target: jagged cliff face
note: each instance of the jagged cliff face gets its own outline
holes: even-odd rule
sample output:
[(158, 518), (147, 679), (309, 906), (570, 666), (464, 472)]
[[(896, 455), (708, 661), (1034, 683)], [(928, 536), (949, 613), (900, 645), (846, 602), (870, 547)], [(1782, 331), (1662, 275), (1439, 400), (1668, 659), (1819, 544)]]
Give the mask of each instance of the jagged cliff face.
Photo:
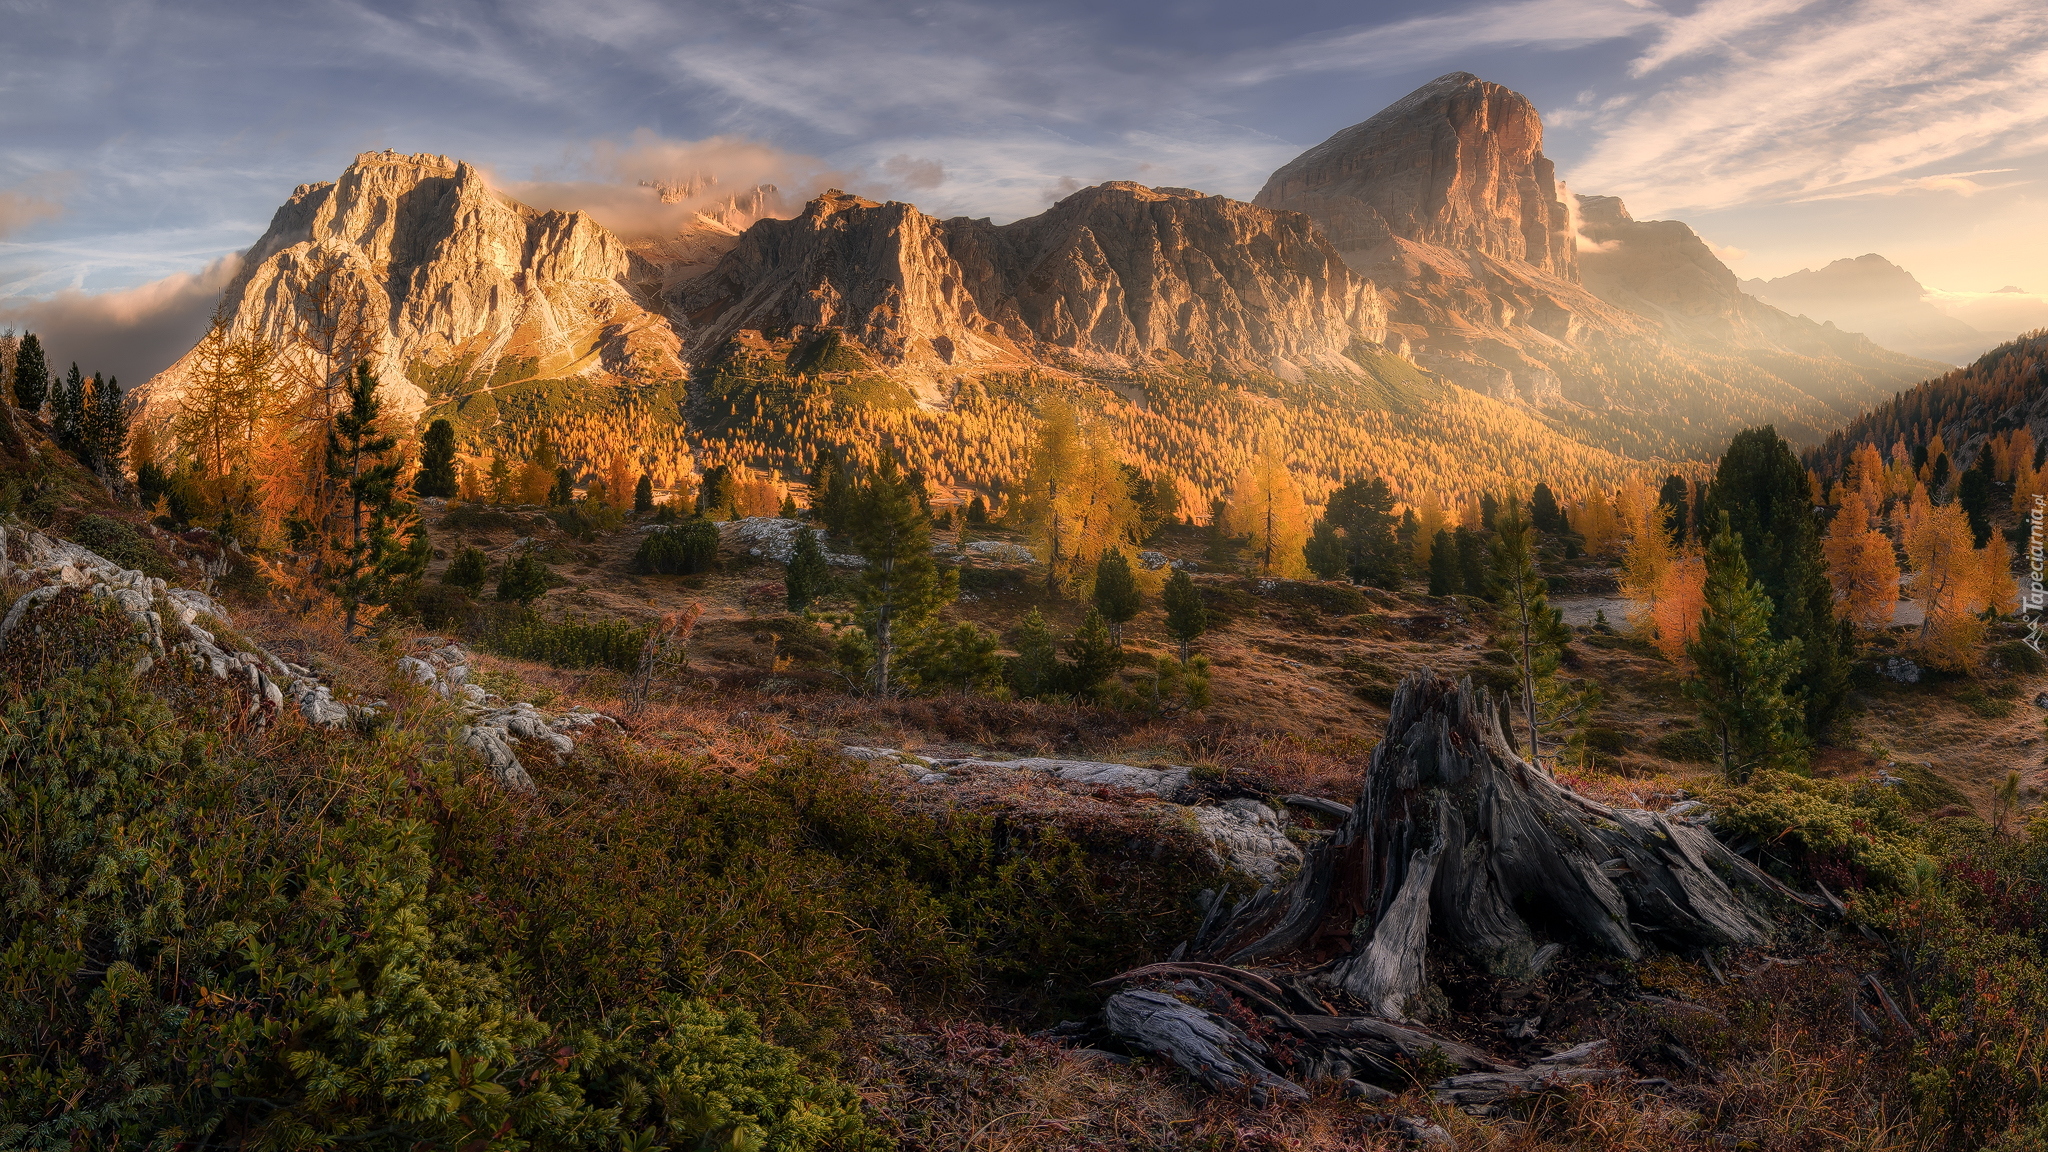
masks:
[[(428, 399), (408, 378), (408, 368), (474, 359), (484, 374), (506, 356), (532, 357), (537, 376), (607, 373), (631, 382), (680, 377), (679, 342), (660, 317), (640, 306), (628, 286), (635, 273), (648, 274), (619, 240), (581, 212), (541, 212), (502, 197), (470, 166), (437, 155), (360, 154), (337, 182), (301, 185), (277, 214), (222, 300), (234, 337), (269, 341), (285, 359), (318, 373), (329, 349), (370, 358), (397, 409), (418, 412)], [(169, 412), (185, 390), (194, 364), (190, 354), (143, 386), (137, 400), (151, 412)]]
[(1565, 281), (1578, 278), (1568, 210), (1558, 190), (1553, 164), (1542, 152), (1542, 124), (1534, 107), (1524, 96), (1460, 71), (1436, 79), (1366, 121), (1343, 130), (1276, 171), (1253, 202), (1261, 206), (1309, 213), (1348, 260), (1372, 262), (1381, 247), (1394, 238), (1521, 262)]
[(1385, 316), (1374, 289), (1353, 274), (1307, 218), (1182, 189), (1154, 189), (1121, 181), (1077, 192), (1041, 215), (1001, 226), (968, 218), (940, 221), (901, 203), (879, 204), (837, 192), (815, 199), (796, 220), (756, 222), (711, 272), (685, 282), (670, 297), (700, 356), (743, 330), (786, 332), (836, 328), (885, 366), (930, 372), (1044, 362), (1064, 367), (1124, 369), (1183, 359), (1292, 376), (1305, 366), (1351, 371), (1344, 354), (1354, 338), (1379, 339)]
[(1577, 197), (1581, 221), (1576, 234), (1550, 161), (1541, 152), (1541, 122), (1526, 98), (1462, 72), (1433, 81), (1361, 124), (1338, 133), (1275, 172), (1255, 202), (1308, 213), (1355, 271), (1376, 285), (1386, 306), (1386, 345), (1464, 387), (1556, 414), (1633, 453), (1708, 450), (1744, 424), (1773, 422), (1794, 439), (1815, 439), (1827, 426), (1940, 366), (1879, 348), (1861, 337), (1785, 314), (1741, 293), (1735, 277), (1685, 224), (1637, 221), (1612, 197)]

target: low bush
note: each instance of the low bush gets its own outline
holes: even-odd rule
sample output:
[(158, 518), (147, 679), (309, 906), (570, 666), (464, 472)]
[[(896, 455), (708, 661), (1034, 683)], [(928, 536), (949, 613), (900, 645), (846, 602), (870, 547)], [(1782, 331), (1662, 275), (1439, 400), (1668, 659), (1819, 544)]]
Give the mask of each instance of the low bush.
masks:
[(1717, 832), (1734, 839), (1751, 837), (1790, 864), (1799, 866), (1836, 889), (1876, 887), (1899, 891), (1911, 889), (1924, 864), (1902, 801), (1892, 790), (1873, 785), (1811, 779), (1780, 771), (1759, 770), (1743, 785), (1722, 785), (1709, 793)]
[(1714, 763), (1720, 758), (1720, 750), (1711, 733), (1701, 728), (1684, 728), (1661, 736), (1653, 742), (1652, 748), (1658, 756), (1683, 763)]
[(91, 514), (83, 517), (67, 532), (68, 537), (106, 559), (128, 569), (141, 571), (148, 575), (168, 580), (177, 580), (177, 569), (129, 523), (99, 514)]
[(2010, 699), (2004, 699), (1990, 693), (1980, 686), (1973, 685), (1957, 693), (1955, 697), (1956, 702), (1977, 716), (1988, 719), (2001, 719), (2011, 716), (2015, 706)]
[(646, 534), (631, 560), (632, 571), (643, 574), (688, 575), (710, 571), (716, 565), (719, 535), (715, 524), (699, 516), (673, 526), (659, 527)]
[(582, 621), (574, 618), (550, 622), (531, 610), (506, 615), (489, 625), (479, 643), (487, 651), (573, 669), (605, 667), (628, 673), (636, 671), (647, 629), (619, 620)]
[(2010, 640), (1991, 646), (1987, 652), (1987, 664), (1991, 667), (2009, 674), (2026, 675), (2038, 675), (2048, 670), (2048, 658), (2028, 644), (2019, 640)]
[(449, 530), (472, 529), (476, 530), (525, 528), (530, 525), (530, 518), (502, 510), (475, 504), (459, 504), (447, 511), (438, 522), (438, 527)]

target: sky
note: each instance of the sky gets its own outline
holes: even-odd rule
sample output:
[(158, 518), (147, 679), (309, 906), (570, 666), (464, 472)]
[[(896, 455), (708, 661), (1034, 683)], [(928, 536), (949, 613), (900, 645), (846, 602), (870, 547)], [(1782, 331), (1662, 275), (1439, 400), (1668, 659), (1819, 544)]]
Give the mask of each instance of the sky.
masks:
[(2048, 305), (2048, 5), (2036, 0), (1488, 0), (1472, 3), (1196, 0), (723, 0), (308, 0), (0, 0), (0, 322), (36, 325), (59, 352), (98, 339), (117, 373), (145, 377), (182, 351), (246, 249), (297, 184), (335, 178), (357, 152), (387, 148), (466, 158), (515, 195), (544, 207), (581, 207), (628, 228), (649, 215), (643, 180), (719, 180), (705, 196), (768, 181), (797, 198), (831, 184), (938, 214), (1017, 219), (1080, 187), (1115, 178), (1250, 198), (1276, 166), (1441, 73), (1464, 69), (1528, 94), (1546, 119), (1546, 150), (1573, 191), (1622, 195), (1636, 216), (1690, 222), (1741, 276), (1766, 278), (1875, 251), (1910, 269), (1949, 307)]

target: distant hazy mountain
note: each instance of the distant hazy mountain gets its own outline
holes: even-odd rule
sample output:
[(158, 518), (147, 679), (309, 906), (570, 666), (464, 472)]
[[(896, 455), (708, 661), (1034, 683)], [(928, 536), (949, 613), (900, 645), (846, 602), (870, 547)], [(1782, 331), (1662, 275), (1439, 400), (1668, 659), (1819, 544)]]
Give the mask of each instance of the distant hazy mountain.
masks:
[(1740, 282), (1743, 290), (1782, 309), (1863, 334), (1887, 347), (1953, 364), (1966, 363), (2011, 334), (1984, 332), (1939, 310), (1928, 298), (1927, 291), (1910, 272), (1873, 253), (1850, 259), (1839, 259), (1818, 270), (1807, 269), (1771, 280), (1751, 279)]

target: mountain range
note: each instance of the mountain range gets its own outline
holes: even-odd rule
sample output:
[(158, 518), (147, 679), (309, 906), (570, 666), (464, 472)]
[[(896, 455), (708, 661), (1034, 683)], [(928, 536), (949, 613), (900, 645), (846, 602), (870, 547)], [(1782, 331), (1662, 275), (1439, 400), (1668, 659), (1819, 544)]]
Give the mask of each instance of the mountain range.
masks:
[(1889, 346), (1914, 354), (1952, 363), (1967, 363), (2011, 333), (1986, 333), (1938, 309), (1928, 298), (1928, 292), (1911, 273), (1874, 252), (1852, 259), (1838, 259), (1817, 270), (1807, 269), (1768, 280), (1750, 279), (1739, 282), (1742, 290), (1780, 309), (1817, 319), (1851, 331), (1880, 334)]
[[(1175, 468), (1198, 499), (1216, 494), (1269, 431), (1286, 437), (1313, 496), (1361, 469), (1387, 470), (1408, 491), (1464, 492), (1486, 483), (1609, 480), (1647, 460), (1714, 452), (1735, 428), (1766, 422), (1809, 444), (1871, 404), (1946, 368), (1783, 310), (1749, 293), (1686, 224), (1635, 220), (1616, 198), (1572, 195), (1556, 180), (1536, 110), (1523, 96), (1464, 72), (1441, 77), (1279, 168), (1252, 202), (1119, 180), (1074, 192), (1038, 215), (1001, 225), (827, 191), (789, 219), (708, 213), (678, 236), (618, 237), (581, 212), (539, 211), (496, 193), (473, 166), (436, 155), (362, 154), (336, 182), (302, 185), (280, 209), (221, 302), (231, 335), (270, 342), (309, 377), (357, 356), (371, 359), (398, 409), (454, 418), (466, 453), (527, 452), (542, 429), (574, 458), (596, 468), (607, 452), (628, 451), (659, 473), (723, 462), (798, 473), (820, 447), (894, 442), (942, 483), (998, 490), (1021, 469), (1030, 406), (1045, 389), (1061, 390), (1111, 418), (1131, 454)], [(137, 394), (146, 418), (168, 422), (199, 366), (189, 353)]]

